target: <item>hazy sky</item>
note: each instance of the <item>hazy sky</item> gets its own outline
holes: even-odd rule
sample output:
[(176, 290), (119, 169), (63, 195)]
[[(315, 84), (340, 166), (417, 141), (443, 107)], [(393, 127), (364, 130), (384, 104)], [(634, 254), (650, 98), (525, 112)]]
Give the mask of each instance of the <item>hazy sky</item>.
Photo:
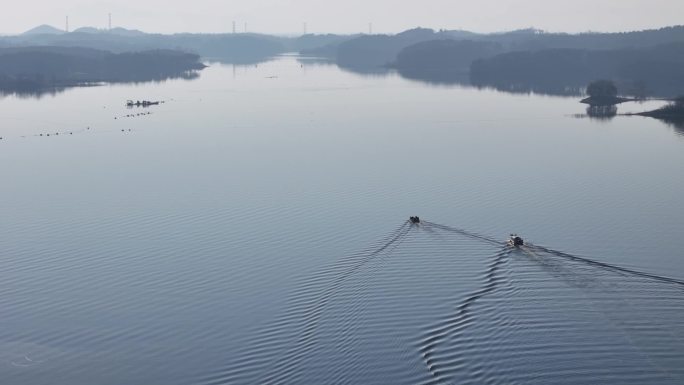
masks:
[(396, 32), (417, 26), (490, 32), (532, 27), (553, 31), (579, 32), (584, 31), (619, 31), (651, 28), (684, 23), (684, 0), (416, 0), (412, 1), (402, 0), (126, 0), (104, 1), (78, 0), (23, 0), (17, 1), (3, 0), (5, 5), (0, 13), (0, 34), (22, 32), (42, 23), (64, 28), (64, 17), (69, 14), (71, 30), (82, 26), (106, 27), (108, 12), (113, 13), (113, 25), (153, 32), (230, 32), (235, 19), (241, 31), (246, 21), (249, 32), (292, 34), (301, 33), (305, 21), (309, 32), (318, 33), (327, 32), (346, 33), (367, 32), (369, 22), (373, 23), (374, 32), (383, 33)]

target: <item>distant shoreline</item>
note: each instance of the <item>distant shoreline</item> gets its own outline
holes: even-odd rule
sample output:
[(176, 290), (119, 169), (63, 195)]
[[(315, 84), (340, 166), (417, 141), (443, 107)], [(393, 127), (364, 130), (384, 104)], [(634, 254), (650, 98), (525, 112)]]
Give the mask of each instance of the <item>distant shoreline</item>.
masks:
[(37, 94), (61, 91), (66, 88), (99, 86), (105, 84), (128, 83), (159, 81), (178, 78), (194, 79), (198, 76), (198, 72), (207, 67), (200, 59), (198, 55), (172, 50), (152, 50), (135, 52), (117, 53), (87, 48), (69, 47), (40, 47), (24, 47), (0, 48), (0, 91), (5, 93), (28, 94)]

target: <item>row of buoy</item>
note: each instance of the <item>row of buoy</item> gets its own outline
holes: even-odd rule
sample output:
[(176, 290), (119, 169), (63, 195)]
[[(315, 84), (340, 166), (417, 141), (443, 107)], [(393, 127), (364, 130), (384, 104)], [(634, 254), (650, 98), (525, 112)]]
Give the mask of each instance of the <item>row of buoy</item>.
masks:
[[(57, 132), (52, 135), (57, 136), (61, 133)], [(48, 137), (52, 134), (48, 133), (46, 134), (45, 135), (45, 136), (49, 136)], [(73, 132), (69, 132), (69, 135), (73, 135)], [(40, 133), (42, 134), (39, 134), (39, 136), (44, 136), (44, 135), (45, 134)]]
[[(117, 120), (120, 118), (130, 118), (143, 116), (150, 115), (153, 113), (151, 112), (140, 112), (142, 113), (130, 114), (124, 116), (118, 117), (115, 116), (114, 119)], [(59, 136), (60, 132), (57, 132), (53, 133), (41, 133), (36, 136), (42, 137), (45, 136), (45, 137), (54, 136)], [(72, 135), (75, 133), (72, 131), (68, 131), (70, 132), (65, 132), (61, 133), (61, 134), (66, 135)], [(129, 131), (130, 133), (131, 129), (126, 130), (121, 128), (121, 132)], [(0, 140), (2, 140), (5, 138), (0, 136)], [(90, 130), (90, 127), (87, 127), (86, 130)], [(107, 106), (103, 106), (104, 109)], [(159, 103), (164, 103), (163, 101)], [(21, 137), (25, 137), (27, 136), (23, 136)]]
[[(74, 131), (68, 131), (64, 132), (55, 132), (43, 133), (35, 134), (32, 136), (41, 137), (46, 137), (64, 135), (74, 135)], [(132, 132), (132, 129), (128, 128), (130, 129), (122, 129), (119, 131), (124, 132)], [(81, 130), (79, 131), (83, 132), (91, 130), (91, 126), (87, 126), (85, 130)], [(22, 134), (21, 138), (26, 138), (26, 136)], [(0, 136), (0, 140), (2, 140), (5, 138)], [(147, 114), (139, 114), (141, 115), (145, 115), (150, 113), (145, 113)]]
[[(60, 132), (57, 132), (53, 133), (41, 133), (36, 136), (42, 137), (45, 136), (45, 137), (54, 136), (59, 136)], [(70, 132), (66, 132), (60, 134), (66, 135), (72, 135), (75, 133), (72, 131), (68, 131)], [(124, 132), (130, 132), (133, 130), (131, 129), (122, 129), (119, 131)], [(92, 128), (88, 127), (83, 131), (87, 131), (91, 129)], [(0, 137), (1, 141), (2, 137)], [(26, 136), (21, 136), (24, 137)]]
[[(142, 112), (144, 113), (130, 114), (120, 117), (123, 118), (130, 118), (137, 117), (141, 116), (150, 115), (153, 113), (151, 112)], [(115, 120), (119, 119), (117, 118), (119, 117), (114, 117)]]
[[(60, 134), (67, 135), (72, 135), (75, 133), (72, 131), (67, 131), (69, 132), (65, 132), (59, 133), (61, 132), (49, 133), (41, 133), (36, 136), (42, 137), (44, 136), (48, 137), (52, 135), (53, 136), (59, 136)], [(90, 126), (86, 127), (86, 130), (90, 130)], [(24, 137), (26, 136), (21, 136)]]
[[(41, 133), (36, 136), (42, 137), (59, 136), (60, 134), (65, 135), (72, 135), (75, 133), (72, 131), (68, 132)], [(130, 114), (120, 117), (123, 118), (130, 118), (143, 116), (150, 115), (153, 113), (151, 112), (140, 112), (142, 113)], [(121, 129), (121, 132), (132, 131), (131, 129)], [(116, 120), (120, 118), (115, 116), (114, 119)], [(4, 139), (4, 137), (0, 137), (0, 141)], [(86, 130), (90, 130), (90, 127), (87, 127)], [(21, 136), (24, 137), (26, 136)]]
[[(65, 135), (72, 135), (75, 133), (72, 131), (68, 132), (41, 133), (36, 136), (42, 137), (59, 136), (60, 134)], [(151, 112), (140, 112), (142, 113), (130, 114), (120, 117), (121, 118), (130, 118), (143, 116), (150, 115), (153, 113)], [(132, 131), (131, 129), (121, 129), (121, 132)], [(116, 120), (120, 118), (115, 116), (114, 119)], [(0, 136), (0, 140), (2, 140), (5, 138)], [(90, 127), (87, 127), (86, 130), (90, 130)], [(102, 107), (105, 108), (107, 107)], [(26, 136), (21, 136), (24, 137)]]

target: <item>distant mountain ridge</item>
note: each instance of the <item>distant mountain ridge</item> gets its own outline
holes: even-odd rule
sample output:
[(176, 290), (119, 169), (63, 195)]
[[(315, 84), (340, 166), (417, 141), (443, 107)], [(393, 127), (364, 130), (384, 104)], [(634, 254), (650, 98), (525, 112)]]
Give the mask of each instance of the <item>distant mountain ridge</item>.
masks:
[(416, 28), (393, 35), (365, 35), (339, 43), (333, 52), (336, 60), (339, 65), (346, 68), (363, 68), (382, 67), (390, 64), (395, 60), (397, 55), (403, 48), (417, 43), (440, 38), (441, 33), (436, 33), (432, 29), (420, 28)]
[(51, 35), (64, 34), (65, 31), (54, 27), (49, 25), (44, 24), (33, 28), (21, 34), (22, 36), (39, 35)]
[(479, 59), (492, 57), (504, 51), (502, 46), (498, 43), (485, 41), (441, 39), (424, 41), (407, 47), (399, 52), (392, 66), (397, 69), (402, 76), (409, 78), (435, 83), (441, 83), (458, 82), (468, 75), (472, 62)]
[(100, 29), (93, 27), (82, 27), (73, 31), (73, 33), (101, 34), (109, 34), (123, 36), (128, 36), (132, 37), (137, 36), (143, 36), (147, 33), (138, 30), (134, 30), (126, 29), (121, 27), (117, 27), (110, 29)]
[[(104, 28), (102, 29), (87, 26), (78, 28), (69, 33), (99, 34), (110, 34), (122, 36), (141, 36), (146, 35), (146, 33), (135, 29), (128, 29), (121, 27), (116, 27), (109, 29)], [(53, 35), (62, 35), (68, 33), (63, 30), (46, 24), (44, 24), (33, 28), (20, 34), (19, 36)]]
[[(578, 34), (558, 33), (549, 33), (533, 28), (497, 33), (477, 33), (460, 30), (435, 30), (423, 28), (416, 28), (393, 35), (362, 35), (332, 42), (326, 46), (303, 50), (302, 54), (324, 57), (334, 61), (340, 66), (355, 72), (363, 73), (386, 72), (388, 67), (393, 66), (401, 69), (403, 74), (410, 73), (412, 77), (425, 78), (437, 72), (446, 79), (454, 77), (456, 73), (449, 73), (449, 68), (460, 67), (461, 72), (469, 67), (471, 62), (477, 59), (487, 57), (496, 52), (534, 51), (548, 49), (611, 50), (617, 49), (642, 48), (684, 41), (684, 26), (674, 26), (657, 29), (617, 33), (582, 33)], [(478, 50), (473, 47), (479, 44), (490, 44), (489, 48)], [(459, 45), (451, 44), (444, 41), (470, 41)], [(499, 46), (498, 50), (491, 50), (491, 43)], [(428, 55), (433, 61), (418, 56)]]

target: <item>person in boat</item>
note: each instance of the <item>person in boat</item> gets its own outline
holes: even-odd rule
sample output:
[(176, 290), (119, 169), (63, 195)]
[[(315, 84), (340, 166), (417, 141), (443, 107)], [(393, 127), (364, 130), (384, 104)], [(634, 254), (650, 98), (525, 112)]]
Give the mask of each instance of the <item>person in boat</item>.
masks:
[(413, 224), (419, 224), (420, 222), (420, 220), (418, 216), (411, 216), (410, 218), (410, 222)]

